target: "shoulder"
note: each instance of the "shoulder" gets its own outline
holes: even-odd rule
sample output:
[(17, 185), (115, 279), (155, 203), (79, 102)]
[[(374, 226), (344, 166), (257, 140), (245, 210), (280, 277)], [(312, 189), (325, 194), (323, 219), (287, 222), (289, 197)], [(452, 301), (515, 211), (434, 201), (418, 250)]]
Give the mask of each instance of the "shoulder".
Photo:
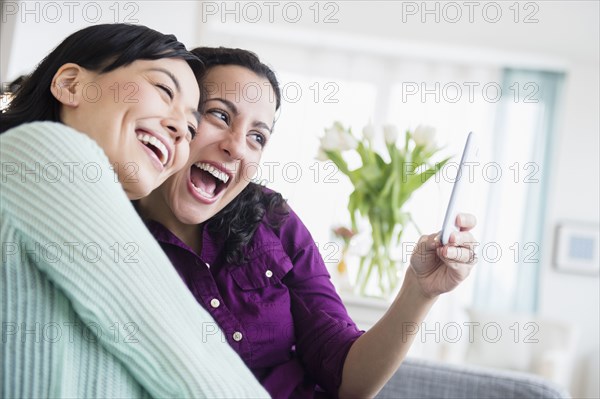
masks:
[(278, 194), (281, 195), (280, 193), (274, 190), (263, 185), (259, 185), (263, 193), (263, 194), (268, 195)]
[(118, 197), (127, 198), (117, 179), (111, 165), (102, 148), (87, 135), (60, 123), (46, 121), (23, 124), (8, 130), (0, 135), (0, 155), (3, 165), (1, 173), (3, 183), (7, 183), (1, 194), (3, 199), (12, 198), (14, 206), (20, 206), (36, 198), (54, 198), (58, 203), (47, 202), (47, 207), (57, 206), (75, 198), (88, 201), (103, 193), (111, 195), (113, 199)]
[(27, 135), (32, 135), (36, 133), (42, 133), (46, 134), (70, 136), (81, 135), (83, 133), (78, 132), (72, 128), (60, 122), (46, 121), (39, 121), (35, 122), (25, 123), (8, 130), (0, 136), (2, 139), (9, 137)]
[(93, 153), (103, 157), (104, 153), (97, 143), (87, 135), (59, 122), (42, 121), (23, 124), (8, 130), (0, 135), (0, 139), (4, 145), (16, 144), (20, 144), (27, 148), (43, 149), (55, 154), (60, 153), (66, 153), (71, 157), (79, 155), (83, 156)]
[[(288, 203), (284, 202), (285, 210), (286, 215), (282, 218), (282, 222), (277, 227), (273, 227), (268, 215), (263, 218), (255, 234), (255, 241), (266, 243), (276, 241), (281, 244), (286, 253), (291, 254), (295, 253), (304, 248), (315, 244), (307, 228), (298, 215)], [(267, 187), (262, 187), (264, 197), (281, 196), (281, 194)]]
[(282, 244), (287, 253), (298, 253), (296, 252), (312, 249), (316, 249), (316, 245), (313, 238), (305, 224), (294, 210), (289, 206), (289, 214), (285, 221), (278, 230), (279, 237)]

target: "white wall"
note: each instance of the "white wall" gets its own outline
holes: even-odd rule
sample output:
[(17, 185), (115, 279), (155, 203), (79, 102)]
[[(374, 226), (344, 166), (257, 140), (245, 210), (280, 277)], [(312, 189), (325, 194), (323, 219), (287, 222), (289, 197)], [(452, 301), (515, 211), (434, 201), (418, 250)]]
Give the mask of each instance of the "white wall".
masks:
[[(41, 1), (2, 1), (1, 5), (2, 36), (2, 48), (0, 52), (0, 77), (3, 82), (11, 81), (20, 75), (28, 73), (55, 47), (70, 34), (89, 25), (104, 23), (140, 23), (162, 32), (175, 34), (180, 41), (187, 43), (193, 42), (197, 30), (196, 17), (198, 13), (198, 1), (125, 1), (121, 2), (111, 1), (80, 1), (76, 2), (60, 1), (45, 2)], [(9, 34), (5, 36), (5, 28), (14, 28)], [(6, 47), (7, 42), (12, 42), (10, 48)]]
[(554, 175), (551, 181), (548, 215), (546, 224), (543, 268), (541, 272), (541, 290), (539, 300), (540, 314), (567, 321), (578, 327), (579, 332), (578, 349), (578, 363), (573, 375), (574, 379), (573, 393), (575, 397), (600, 398), (598, 361), (600, 312), (598, 308), (600, 301), (598, 276), (590, 276), (560, 273), (551, 265), (554, 237), (554, 229), (557, 223), (568, 221), (576, 221), (597, 223), (600, 219), (599, 210), (599, 169), (600, 127), (598, 109), (600, 109), (599, 96), (599, 64), (588, 63), (571, 66), (565, 88), (563, 117), (558, 130), (555, 145), (555, 152), (551, 163)]

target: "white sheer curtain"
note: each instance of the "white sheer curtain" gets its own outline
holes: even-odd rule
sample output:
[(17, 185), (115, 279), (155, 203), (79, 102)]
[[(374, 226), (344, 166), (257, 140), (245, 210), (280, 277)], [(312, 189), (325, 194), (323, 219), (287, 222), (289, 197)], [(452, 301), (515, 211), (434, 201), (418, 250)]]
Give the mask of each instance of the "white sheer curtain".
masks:
[(551, 239), (543, 236), (546, 207), (547, 185), (551, 175), (551, 167), (547, 158), (551, 151), (561, 87), (564, 77), (562, 73), (508, 69), (503, 72), (503, 89), (512, 95), (499, 102), (499, 112), (494, 131), (494, 159), (503, 166), (504, 177), (490, 187), (490, 199), (486, 213), (488, 226), (484, 239), (502, 249), (504, 262), (497, 262), (492, 251), (482, 258), (477, 279), (474, 306), (479, 308), (526, 313), (535, 313), (537, 309), (539, 271), (544, 244), (550, 245)]

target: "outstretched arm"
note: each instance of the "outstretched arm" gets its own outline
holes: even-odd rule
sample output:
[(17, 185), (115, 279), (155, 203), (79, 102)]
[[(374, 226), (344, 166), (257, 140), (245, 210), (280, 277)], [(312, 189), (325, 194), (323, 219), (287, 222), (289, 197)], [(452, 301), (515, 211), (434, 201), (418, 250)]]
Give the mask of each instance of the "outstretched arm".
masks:
[(404, 359), (416, 335), (407, 333), (409, 326), (420, 325), (439, 295), (453, 289), (467, 277), (475, 262), (474, 249), (474, 239), (469, 231), (476, 225), (473, 215), (462, 214), (457, 217), (456, 225), (462, 230), (452, 234), (448, 245), (442, 247), (437, 234), (426, 235), (421, 237), (414, 252), (399, 294), (383, 317), (368, 331), (354, 342), (348, 353), (343, 368), (342, 383), (338, 392), (340, 397), (374, 397), (394, 373)]

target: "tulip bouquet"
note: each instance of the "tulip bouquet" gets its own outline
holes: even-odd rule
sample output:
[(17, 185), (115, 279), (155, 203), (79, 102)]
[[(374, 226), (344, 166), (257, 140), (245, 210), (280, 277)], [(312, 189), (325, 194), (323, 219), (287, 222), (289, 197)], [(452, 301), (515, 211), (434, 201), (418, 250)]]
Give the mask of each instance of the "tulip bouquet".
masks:
[[(354, 188), (349, 198), (348, 207), (352, 224), (352, 231), (357, 231), (357, 217), (361, 216), (368, 219), (371, 228), (372, 250), (361, 257), (356, 282), (359, 292), (364, 295), (369, 281), (376, 276), (379, 290), (382, 296), (388, 295), (394, 291), (401, 279), (402, 264), (392, 258), (392, 248), (400, 245), (403, 232), (410, 222), (417, 228), (408, 212), (403, 211), (403, 206), (413, 193), (442, 168), (450, 158), (436, 162), (432, 161), (439, 150), (434, 141), (435, 129), (425, 126), (419, 126), (413, 132), (407, 130), (399, 146), (399, 132), (395, 126), (389, 125), (383, 127), (383, 132), (386, 151), (381, 154), (375, 150), (373, 144), (376, 134), (376, 128), (370, 124), (363, 129), (362, 140), (355, 137), (350, 128), (346, 128), (339, 122), (335, 122), (332, 127), (325, 129), (325, 134), (322, 138), (317, 159), (324, 161), (330, 160), (349, 178)], [(360, 158), (361, 165), (351, 171), (344, 156), (350, 152), (356, 152)]]

